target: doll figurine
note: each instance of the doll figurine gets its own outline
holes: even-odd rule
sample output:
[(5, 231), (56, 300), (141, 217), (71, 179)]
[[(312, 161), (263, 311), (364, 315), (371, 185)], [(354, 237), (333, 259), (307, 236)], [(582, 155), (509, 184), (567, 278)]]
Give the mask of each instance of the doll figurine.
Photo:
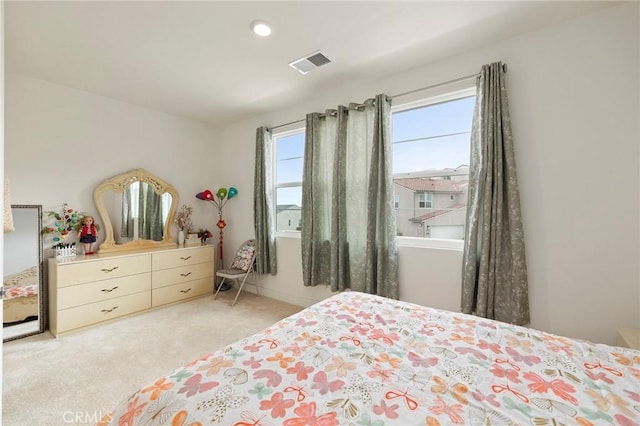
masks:
[(94, 254), (94, 249), (98, 234), (98, 226), (94, 224), (94, 220), (92, 216), (85, 216), (82, 220), (82, 225), (78, 233), (79, 240), (83, 245), (85, 255), (89, 255)]

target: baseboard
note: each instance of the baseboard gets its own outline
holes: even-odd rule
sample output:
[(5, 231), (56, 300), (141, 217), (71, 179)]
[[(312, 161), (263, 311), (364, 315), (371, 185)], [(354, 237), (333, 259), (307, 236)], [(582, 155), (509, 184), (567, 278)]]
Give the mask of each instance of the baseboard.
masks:
[(243, 288), (243, 291), (247, 291), (262, 296), (268, 297), (298, 306), (307, 307), (312, 305), (321, 301), (323, 299), (316, 299), (297, 294), (293, 294), (276, 290), (265, 288), (247, 280)]

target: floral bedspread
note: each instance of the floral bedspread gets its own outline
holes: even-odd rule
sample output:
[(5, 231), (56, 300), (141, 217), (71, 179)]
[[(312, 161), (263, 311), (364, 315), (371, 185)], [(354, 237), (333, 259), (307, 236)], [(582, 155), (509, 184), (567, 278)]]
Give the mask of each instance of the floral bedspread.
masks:
[(3, 285), (5, 289), (4, 299), (13, 299), (21, 297), (28, 297), (37, 295), (38, 291), (38, 266), (33, 266), (13, 275), (5, 276), (3, 279)]
[(36, 285), (30, 285), (26, 286), (11, 287), (7, 289), (4, 298), (7, 299), (13, 299), (21, 297), (28, 297), (37, 295), (38, 290)]
[(547, 425), (597, 425), (604, 424), (637, 425), (640, 421), (640, 351), (584, 342), (472, 316), (429, 308), (355, 292), (343, 292), (279, 322), (262, 332), (198, 359), (142, 388), (120, 404), (103, 422), (116, 425), (195, 425), (218, 424), (239, 426), (254, 425), (445, 425), (524, 424)]

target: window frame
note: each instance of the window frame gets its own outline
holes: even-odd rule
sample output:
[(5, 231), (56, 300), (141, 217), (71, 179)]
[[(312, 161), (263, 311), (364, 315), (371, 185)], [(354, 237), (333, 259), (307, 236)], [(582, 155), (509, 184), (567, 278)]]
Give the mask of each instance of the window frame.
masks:
[[(412, 99), (407, 99), (407, 101), (396, 105), (392, 105), (391, 110), (391, 115), (409, 110), (431, 106), (472, 96), (476, 96), (477, 92), (475, 85), (475, 80), (460, 82), (454, 87), (450, 86), (448, 90), (441, 87), (437, 88), (432, 91), (424, 92), (420, 94), (413, 94)], [(418, 237), (400, 236), (396, 236), (396, 241), (397, 247), (401, 247), (424, 248), (462, 251), (464, 248), (464, 240), (443, 239)], [(391, 121), (393, 123), (393, 116)]]
[[(293, 188), (298, 187), (302, 188), (302, 180), (294, 182), (288, 182), (280, 184), (277, 183), (277, 160), (278, 138), (281, 138), (299, 134), (305, 135), (306, 130), (305, 126), (305, 122), (297, 123), (296, 127), (289, 126), (284, 130), (272, 133), (273, 148), (272, 159), (271, 157), (272, 164), (273, 176), (272, 180), (273, 184), (272, 190), (273, 198), (273, 202), (271, 207), (273, 214), (273, 230), (275, 237), (280, 237), (284, 236), (300, 238), (301, 231), (297, 230), (277, 230), (277, 190), (280, 188)], [(306, 136), (305, 138), (305, 145), (306, 143)]]

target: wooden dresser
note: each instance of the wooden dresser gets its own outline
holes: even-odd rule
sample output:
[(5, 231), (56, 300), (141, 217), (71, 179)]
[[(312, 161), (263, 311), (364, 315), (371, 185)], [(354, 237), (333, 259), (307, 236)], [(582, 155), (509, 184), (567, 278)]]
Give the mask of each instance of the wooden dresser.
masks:
[(153, 251), (133, 251), (58, 259), (54, 258), (49, 259), (49, 329), (56, 338), (66, 333), (118, 318), (146, 311), (158, 307), (212, 293), (214, 280), (214, 246), (206, 245), (186, 248), (164, 249)]

